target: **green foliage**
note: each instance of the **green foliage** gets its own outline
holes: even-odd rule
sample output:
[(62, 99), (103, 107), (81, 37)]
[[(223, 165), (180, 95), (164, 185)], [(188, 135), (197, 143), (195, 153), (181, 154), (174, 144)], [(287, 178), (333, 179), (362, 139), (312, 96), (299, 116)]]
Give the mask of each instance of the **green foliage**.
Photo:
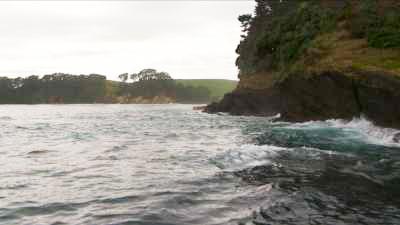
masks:
[(207, 87), (203, 87), (188, 85), (184, 85), (181, 83), (174, 81), (169, 74), (165, 72), (159, 72), (154, 69), (144, 69), (138, 73), (134, 73), (130, 75), (131, 80), (133, 80), (133, 83), (121, 83), (120, 88), (119, 95), (124, 96), (133, 97), (137, 97), (152, 98), (158, 96), (164, 96), (172, 98), (177, 100), (177, 102), (184, 103), (188, 103), (209, 102), (211, 99), (210, 95), (210, 91)]
[(92, 103), (99, 100), (106, 95), (106, 77), (104, 76), (95, 74), (75, 76), (68, 74), (56, 73), (49, 75), (45, 75), (40, 80), (38, 76), (32, 76), (25, 78), (18, 78), (12, 79), (4, 77), (0, 79), (0, 103), (17, 104), (53, 103)]
[(358, 38), (367, 38), (369, 46), (376, 48), (400, 48), (400, 9), (395, 7), (389, 9), (385, 9), (384, 13), (378, 14), (378, 4), (377, 0), (365, 0), (360, 3), (360, 12), (353, 17), (355, 18), (351, 18), (351, 30), (353, 35)]
[(284, 17), (280, 17), (274, 20), (274, 26), (271, 26), (269, 30), (266, 30), (257, 43), (257, 54), (259, 58), (263, 58), (267, 55), (270, 55), (271, 61), (271, 67), (274, 69), (279, 69), (284, 67), (295, 60), (308, 48), (310, 43), (318, 34), (332, 30), (335, 27), (336, 23), (335, 15), (327, 9), (324, 9), (315, 4), (311, 4), (303, 3), (294, 14), (289, 14)]
[(120, 95), (124, 96), (135, 97), (139, 97), (150, 98), (158, 96), (163, 96), (170, 97), (174, 99), (180, 103), (204, 103), (210, 101), (210, 92), (208, 88), (204, 87), (197, 87), (186, 85), (179, 83), (172, 79), (158, 80), (143, 80), (132, 83), (122, 83)]
[(208, 88), (200, 86), (187, 86), (177, 83), (176, 90), (176, 98), (177, 102), (184, 103), (198, 103), (203, 102), (201, 103), (209, 102), (210, 100), (210, 92)]
[(128, 73), (125, 73), (118, 75), (118, 77), (122, 82), (126, 82), (127, 81), (129, 77)]
[(380, 48), (400, 48), (400, 9), (396, 12), (390, 12), (386, 14), (383, 18), (379, 19), (377, 23), (380, 25), (372, 28), (368, 33), (368, 42), (371, 47)]
[(240, 70), (240, 74), (250, 75), (259, 71), (282, 70), (299, 58), (305, 51), (318, 34), (328, 32), (332, 30), (336, 27), (337, 17), (333, 11), (320, 5), (318, 1), (271, 1), (259, 0), (256, 9), (256, 16), (251, 20), (248, 34), (238, 47), (237, 52), (239, 56), (236, 63)]
[(245, 15), (240, 15), (238, 18), (238, 19), (241, 23), (242, 25), (240, 26), (244, 29), (241, 31), (246, 32), (247, 32), (250, 26), (252, 18), (252, 15), (250, 14), (243, 14)]
[(216, 79), (177, 79), (176, 82), (185, 86), (200, 87), (207, 88), (210, 92), (210, 96), (211, 100), (215, 100), (216, 101), (220, 99), (227, 93), (232, 91), (236, 88), (237, 82), (237, 81), (230, 80)]
[(157, 80), (172, 80), (171, 76), (168, 73), (164, 72), (157, 72), (157, 70), (153, 69), (145, 69), (143, 70), (142, 70), (138, 73), (134, 73), (130, 75), (130, 77), (134, 82), (136, 81), (140, 81)]
[[(349, 15), (348, 19), (350, 20), (351, 26), (351, 31), (354, 37), (361, 38), (363, 38), (369, 34), (372, 30), (373, 29), (378, 26), (377, 20), (378, 22), (377, 1), (375, 0), (363, 0), (365, 1), (361, 1), (359, 8), (359, 13), (356, 13), (352, 12), (350, 17)], [(352, 11), (354, 11), (354, 6), (353, 8), (350, 4), (348, 8)]]
[[(14, 78), (0, 77), (0, 104), (31, 104), (54, 103), (85, 103), (108, 102), (117, 102), (116, 98), (120, 96), (128, 97), (139, 97), (150, 98), (158, 96), (169, 97), (183, 103), (191, 103), (208, 102), (211, 100), (209, 88), (205, 87), (198, 87), (180, 84), (176, 82), (166, 73), (156, 73), (157, 76), (148, 76), (142, 73), (143, 79), (132, 83), (108, 81), (105, 76), (94, 74), (77, 76), (68, 74), (57, 73), (49, 75), (46, 75), (41, 78), (37, 76), (32, 76), (25, 78)], [(120, 77), (127, 77), (125, 75)]]
[[(400, 8), (393, 3), (396, 1), (378, 0), (369, 0), (355, 1), (339, 0), (335, 1), (325, 0), (299, 0), (295, 1), (287, 0), (280, 1), (262, 0), (257, 0), (255, 16), (251, 17), (244, 15), (238, 18), (247, 32), (236, 50), (239, 55), (236, 64), (240, 71), (239, 77), (260, 73), (267, 74), (279, 74), (279, 79), (284, 78), (286, 73), (290, 73), (304, 68), (304, 63), (316, 61), (328, 51), (318, 51), (322, 49), (314, 46), (318, 37), (333, 34), (336, 30), (343, 35), (338, 39), (347, 37), (347, 30), (351, 33), (353, 38), (366, 39), (369, 47), (378, 48), (400, 48)], [(385, 68), (398, 68), (397, 60), (383, 63)]]

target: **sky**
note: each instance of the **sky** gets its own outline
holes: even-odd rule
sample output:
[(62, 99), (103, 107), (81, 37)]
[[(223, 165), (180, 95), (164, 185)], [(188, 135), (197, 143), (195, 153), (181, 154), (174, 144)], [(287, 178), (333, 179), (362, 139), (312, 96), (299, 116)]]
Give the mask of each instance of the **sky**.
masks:
[(118, 80), (118, 74), (138, 72), (146, 67), (168, 72), (174, 79), (237, 79), (238, 70), (235, 65), (236, 54), (235, 49), (240, 41), (241, 29), (237, 18), (240, 14), (253, 13), (255, 3), (251, 0), (221, 1), (162, 1), (0, 1), (0, 76), (13, 77), (35, 75), (42, 75), (58, 72), (77, 74), (85, 74), (96, 73), (106, 75), (108, 79)]

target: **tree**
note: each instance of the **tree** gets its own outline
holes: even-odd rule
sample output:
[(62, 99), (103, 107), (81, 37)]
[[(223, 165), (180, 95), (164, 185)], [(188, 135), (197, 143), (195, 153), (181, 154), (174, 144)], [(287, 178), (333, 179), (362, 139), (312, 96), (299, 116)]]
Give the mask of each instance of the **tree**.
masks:
[(162, 80), (172, 80), (172, 77), (166, 72), (158, 72), (160, 73), (156, 74), (156, 78)]
[(118, 77), (122, 82), (126, 82), (128, 79), (128, 73), (122, 73), (124, 74), (120, 74)]
[(153, 69), (143, 69), (138, 73), (134, 73), (130, 75), (130, 78), (134, 81), (132, 82), (140, 81), (159, 80), (172, 80), (171, 76), (166, 72), (157, 72), (157, 70)]
[(249, 29), (252, 18), (252, 15), (250, 14), (243, 14), (245, 15), (240, 15), (238, 18), (238, 19), (241, 23), (242, 25), (240, 26), (244, 29), (241, 31), (246, 32), (249, 30)]
[(134, 82), (138, 80), (138, 76), (140, 76), (136, 73), (134, 73), (130, 75), (130, 79)]

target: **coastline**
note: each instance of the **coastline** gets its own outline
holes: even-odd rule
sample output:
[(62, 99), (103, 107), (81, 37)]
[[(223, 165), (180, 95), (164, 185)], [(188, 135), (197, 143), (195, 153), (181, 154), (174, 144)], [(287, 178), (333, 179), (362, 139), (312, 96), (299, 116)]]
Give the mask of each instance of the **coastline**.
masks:
[(204, 111), (209, 113), (224, 112), (234, 115), (245, 115), (272, 116), (277, 114), (281, 114), (281, 120), (291, 122), (302, 122), (316, 120), (339, 119), (345, 119), (350, 120), (355, 117), (363, 116), (372, 121), (377, 125), (385, 127), (400, 128), (400, 118), (399, 114), (400, 110), (400, 77), (386, 74), (369, 72), (355, 72), (344, 74), (345, 73), (326, 72), (312, 77), (296, 76), (291, 76), (282, 82), (274, 85), (266, 89), (258, 90), (246, 88), (237, 88), (234, 92), (227, 94), (220, 102), (209, 104)]

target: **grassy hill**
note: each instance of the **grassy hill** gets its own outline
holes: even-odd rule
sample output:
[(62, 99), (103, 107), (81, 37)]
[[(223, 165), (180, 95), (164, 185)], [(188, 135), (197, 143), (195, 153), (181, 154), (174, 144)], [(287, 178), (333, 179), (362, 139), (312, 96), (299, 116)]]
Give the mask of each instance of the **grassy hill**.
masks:
[(223, 94), (225, 94), (234, 90), (238, 82), (233, 80), (215, 79), (177, 79), (176, 81), (186, 86), (192, 86), (196, 87), (201, 86), (205, 87), (209, 89), (211, 93), (211, 97), (213, 100), (220, 99), (225, 95)]

